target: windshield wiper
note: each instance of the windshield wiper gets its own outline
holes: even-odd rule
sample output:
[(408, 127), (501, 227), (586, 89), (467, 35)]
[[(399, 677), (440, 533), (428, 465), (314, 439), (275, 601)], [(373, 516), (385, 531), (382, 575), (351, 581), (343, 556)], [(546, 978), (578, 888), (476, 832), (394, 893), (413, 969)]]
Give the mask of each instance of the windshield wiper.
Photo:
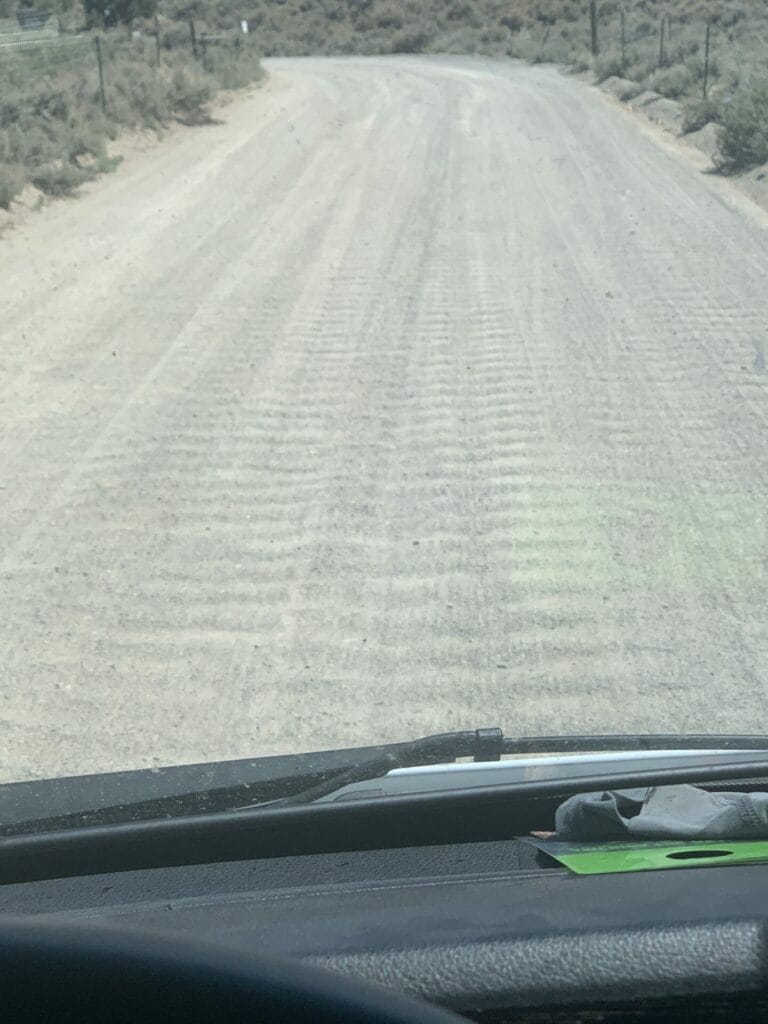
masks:
[[(676, 736), (575, 736), (527, 738), (505, 738), (500, 727), (424, 737), (387, 748), (377, 755), (290, 796), (266, 802), (244, 804), (231, 810), (249, 810), (260, 807), (286, 807), (311, 803), (348, 786), (383, 777), (393, 769), (439, 764), (470, 756), (477, 762), (499, 761), (502, 755), (592, 753), (646, 751), (665, 749), (704, 749), (716, 747), (725, 750), (743, 749), (742, 742), (756, 737)], [(763, 742), (762, 750), (768, 748), (768, 737)]]
[(248, 804), (237, 807), (232, 810), (246, 810), (260, 806), (279, 807), (310, 803), (345, 786), (377, 778), (397, 768), (439, 764), (471, 756), (476, 763), (499, 761), (504, 751), (505, 739), (501, 728), (495, 727), (474, 730), (433, 735), (385, 748), (381, 753), (350, 768), (290, 796), (272, 801), (266, 804)]
[(444, 763), (463, 757), (497, 761), (503, 755), (595, 753), (612, 751), (695, 750), (711, 749), (768, 751), (768, 735), (687, 735), (661, 734), (504, 737), (498, 728), (441, 734), (394, 744), (207, 763), (11, 783), (0, 786), (0, 837), (112, 824), (215, 814), (246, 808), (309, 803), (352, 782), (361, 782), (383, 775), (394, 768)]
[[(0, 842), (0, 884), (187, 865), (366, 850), (510, 840), (514, 836), (527, 834), (531, 828), (551, 827), (558, 804), (575, 793), (682, 784), (719, 788), (737, 781), (748, 790), (764, 789), (768, 773), (768, 759), (756, 753), (754, 762), (696, 764), (672, 768), (638, 768), (636, 762), (621, 772), (605, 772), (596, 766), (595, 774), (576, 778), (552, 778), (414, 794), (376, 800), (319, 801), (274, 809), (270, 803), (244, 813), (213, 813), (140, 820), (55, 831), (29, 828), (26, 834), (7, 835)], [(767, 749), (764, 739), (758, 750)]]

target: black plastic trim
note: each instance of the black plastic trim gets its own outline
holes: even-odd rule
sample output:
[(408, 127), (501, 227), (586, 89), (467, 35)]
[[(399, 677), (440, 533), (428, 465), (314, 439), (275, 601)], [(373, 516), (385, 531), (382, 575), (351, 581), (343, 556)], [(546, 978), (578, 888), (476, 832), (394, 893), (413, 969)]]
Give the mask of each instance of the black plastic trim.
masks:
[(497, 840), (551, 824), (555, 803), (572, 793), (678, 783), (708, 783), (743, 778), (746, 772), (768, 777), (768, 761), (756, 761), (747, 765), (743, 763), (593, 776), (566, 782), (554, 780), (371, 800), (332, 802), (295, 807), (247, 811), (105, 826), (0, 839), (0, 884), (188, 864), (214, 863), (256, 858)]

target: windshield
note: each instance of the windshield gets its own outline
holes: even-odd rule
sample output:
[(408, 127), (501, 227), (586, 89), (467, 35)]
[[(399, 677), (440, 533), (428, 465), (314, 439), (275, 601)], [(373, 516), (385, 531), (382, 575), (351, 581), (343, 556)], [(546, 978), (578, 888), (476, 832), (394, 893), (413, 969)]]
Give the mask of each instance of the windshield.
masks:
[(513, 735), (604, 733), (765, 733), (767, 668), (768, 348), (768, 95), (764, 4), (711, 0), (695, 5), (566, 1), (258, 0), (237, 10), (225, 0), (58, 0), (38, 11), (0, 0), (0, 485), (2, 782), (371, 745), (497, 724)]

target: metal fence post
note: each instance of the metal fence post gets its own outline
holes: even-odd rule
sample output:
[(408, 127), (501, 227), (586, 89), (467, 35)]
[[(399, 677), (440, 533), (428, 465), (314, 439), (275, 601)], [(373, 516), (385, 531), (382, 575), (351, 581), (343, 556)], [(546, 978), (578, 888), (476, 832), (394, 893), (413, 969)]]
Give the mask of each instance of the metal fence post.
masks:
[(661, 68), (664, 64), (664, 33), (665, 19), (663, 15), (660, 20), (659, 31), (659, 48), (658, 67)]
[(622, 73), (624, 72), (626, 65), (626, 43), (625, 20), (625, 11), (623, 7), (620, 10), (620, 48)]
[(709, 71), (710, 43), (710, 36), (711, 24), (708, 19), (706, 26), (705, 41), (704, 76), (703, 74), (703, 97), (706, 101), (707, 95)]
[(100, 36), (95, 35), (95, 44), (97, 59), (99, 82), (100, 99), (102, 111), (106, 116), (107, 109), (104, 76), (101, 42)]
[(158, 16), (155, 15), (155, 26), (156, 48), (156, 63), (159, 68), (161, 61), (161, 42)]
[(191, 42), (193, 54), (196, 59), (198, 57), (198, 53), (196, 35), (194, 21), (193, 19), (190, 19), (189, 23)]
[(596, 0), (590, 0), (589, 8), (590, 20), (590, 48), (592, 57), (596, 57), (599, 52), (599, 48), (597, 24), (597, 4)]

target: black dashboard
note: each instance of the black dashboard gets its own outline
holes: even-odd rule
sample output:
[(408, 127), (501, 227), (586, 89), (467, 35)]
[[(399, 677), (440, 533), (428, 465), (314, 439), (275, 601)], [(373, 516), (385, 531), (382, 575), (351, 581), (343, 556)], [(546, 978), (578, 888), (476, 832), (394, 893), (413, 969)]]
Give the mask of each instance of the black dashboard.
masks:
[(768, 867), (759, 865), (679, 869), (626, 875), (573, 876), (523, 841), (508, 840), (247, 859), (13, 883), (0, 886), (0, 912), (71, 921), (100, 921), (203, 937), (248, 951), (282, 954), (424, 998), (478, 1020), (593, 1021), (663, 1019), (764, 1019), (768, 964), (764, 922), (768, 919)]

